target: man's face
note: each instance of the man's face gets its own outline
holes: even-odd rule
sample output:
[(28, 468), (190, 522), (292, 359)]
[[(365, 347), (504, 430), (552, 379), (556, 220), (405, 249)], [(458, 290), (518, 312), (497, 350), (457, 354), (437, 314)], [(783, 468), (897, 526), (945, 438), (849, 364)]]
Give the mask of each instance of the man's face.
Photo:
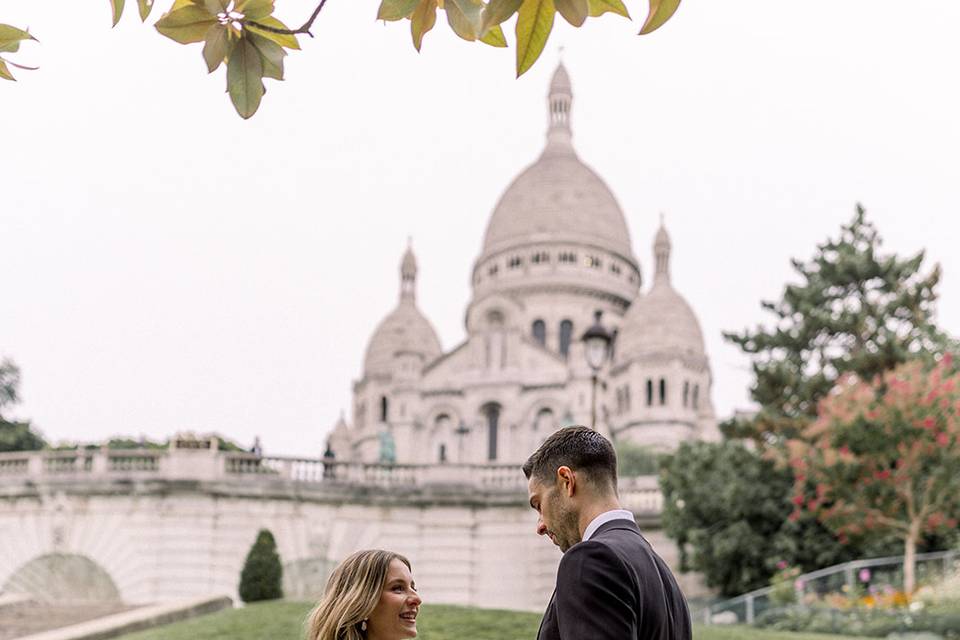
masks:
[(559, 480), (549, 484), (540, 481), (532, 476), (528, 482), (528, 489), (530, 506), (538, 513), (537, 530), (538, 535), (545, 535), (564, 552), (580, 541), (578, 518), (572, 499), (567, 494)]

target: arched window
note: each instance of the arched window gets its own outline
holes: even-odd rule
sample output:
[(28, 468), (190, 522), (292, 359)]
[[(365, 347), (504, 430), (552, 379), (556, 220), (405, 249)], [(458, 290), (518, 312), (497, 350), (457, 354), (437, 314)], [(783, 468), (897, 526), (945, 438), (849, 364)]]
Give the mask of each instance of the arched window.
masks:
[(666, 382), (666, 378), (660, 378), (659, 383), (659, 405), (665, 405), (667, 396)]
[(689, 381), (684, 381), (683, 390), (683, 397), (682, 399), (683, 407), (687, 407), (689, 403), (690, 386)]
[(438, 435), (440, 435), (448, 433), (450, 429), (451, 419), (449, 415), (444, 413), (437, 416), (434, 421), (434, 432)]
[(487, 423), (488, 441), (488, 461), (497, 461), (499, 426), (499, 421), (501, 410), (501, 406), (495, 403), (491, 403), (484, 406), (482, 410)]
[(533, 430), (540, 433), (548, 434), (552, 432), (556, 427), (554, 418), (554, 414), (552, 410), (548, 408), (541, 408), (537, 414), (533, 426)]
[(438, 454), (438, 463), (442, 464), (447, 462), (447, 453), (445, 444), (440, 444)]
[(546, 326), (544, 320), (538, 319), (532, 323), (532, 338), (542, 346), (545, 346), (546, 336)]
[(624, 404), (627, 411), (631, 410), (630, 386), (626, 385), (623, 389), (624, 395)]
[(573, 332), (573, 325), (572, 321), (566, 319), (561, 322), (559, 328), (559, 352), (561, 356), (566, 357), (568, 356)]
[(653, 380), (648, 378), (646, 381), (646, 406), (652, 406), (653, 402)]
[(693, 408), (699, 408), (699, 385), (695, 384), (693, 388), (693, 393), (692, 398), (693, 404)]
[(380, 402), (380, 418), (381, 422), (388, 422), (388, 400), (386, 396), (382, 396)]
[(487, 368), (505, 368), (507, 357), (507, 342), (504, 328), (505, 320), (503, 313), (498, 310), (491, 310), (486, 317), (488, 329), (486, 340), (486, 362)]

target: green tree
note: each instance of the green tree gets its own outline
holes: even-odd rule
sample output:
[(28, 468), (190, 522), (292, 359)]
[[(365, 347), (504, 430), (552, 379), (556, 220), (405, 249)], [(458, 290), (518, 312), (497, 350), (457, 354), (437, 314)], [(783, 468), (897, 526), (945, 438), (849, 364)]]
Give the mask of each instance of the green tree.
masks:
[(843, 538), (895, 536), (902, 542), (904, 553), (904, 587), (907, 594), (915, 590), (915, 556), (923, 535), (955, 530), (960, 512), (960, 374), (948, 354), (930, 369), (924, 361), (911, 361), (868, 381), (852, 375), (844, 376), (833, 391), (820, 404), (819, 418), (805, 429), (801, 437), (790, 442), (790, 462), (795, 471), (794, 519), (806, 512), (813, 513)]
[(251, 602), (282, 598), (282, 566), (273, 535), (269, 530), (263, 529), (258, 532), (257, 538), (247, 555), (241, 574), (239, 589), (239, 595), (244, 602)]
[[(284, 80), (283, 60), (289, 50), (299, 50), (298, 35), (312, 35), (310, 29), (328, 0), (320, 0), (307, 21), (298, 28), (292, 30), (274, 16), (274, 0), (176, 0), (154, 25), (160, 33), (181, 44), (203, 43), (202, 56), (208, 72), (212, 73), (225, 63), (228, 93), (239, 115), (247, 119), (256, 112), (265, 92), (263, 78)], [(452, 31), (466, 41), (478, 41), (494, 47), (508, 47), (501, 24), (516, 15), (516, 69), (518, 77), (528, 70), (540, 56), (549, 37), (557, 12), (574, 27), (581, 27), (588, 18), (610, 13), (631, 18), (622, 0), (382, 0), (375, 19), (386, 21), (409, 21), (414, 48), (420, 51), (424, 37), (436, 24), (438, 10), (443, 12)], [(648, 14), (640, 31), (640, 35), (651, 33), (670, 19), (678, 8), (681, 0), (649, 0)], [(17, 53), (22, 42), (36, 40), (29, 32), (0, 23), (0, 54)], [(0, 55), (0, 78), (15, 80), (9, 68), (32, 69)], [(137, 0), (140, 19), (146, 21), (154, 8), (155, 0)], [(126, 0), (109, 0), (115, 27), (126, 6)]]
[(808, 571), (854, 559), (865, 552), (864, 548), (853, 545), (843, 545), (811, 514), (791, 520), (793, 476), (789, 470), (739, 443), (726, 441), (719, 443), (683, 443), (674, 454), (663, 458), (659, 483), (664, 495), (663, 525), (667, 535), (676, 540), (680, 549), (682, 569), (702, 572), (708, 585), (729, 596), (766, 586), (781, 561)]
[(651, 449), (628, 442), (616, 442), (615, 446), (618, 466), (618, 476), (625, 477), (647, 475), (652, 475), (658, 472), (661, 456)]
[(42, 436), (33, 430), (28, 422), (20, 422), (9, 420), (3, 415), (6, 409), (19, 403), (20, 369), (11, 359), (5, 358), (0, 364), (0, 452), (40, 450), (45, 447), (46, 443)]
[(874, 225), (867, 221), (864, 209), (858, 205), (852, 221), (843, 227), (840, 236), (819, 246), (811, 261), (791, 261), (801, 282), (787, 285), (779, 302), (763, 301), (761, 307), (774, 315), (775, 325), (723, 335), (752, 357), (755, 380), (750, 396), (761, 408), (754, 419), (729, 421), (722, 426), (727, 436), (752, 438), (762, 447), (797, 437), (807, 425), (816, 419), (818, 402), (831, 390), (841, 375), (852, 372), (866, 381), (918, 355), (943, 353), (953, 344), (933, 323), (936, 289), (941, 275), (938, 266), (923, 274), (924, 251), (907, 258), (881, 252), (881, 239)]

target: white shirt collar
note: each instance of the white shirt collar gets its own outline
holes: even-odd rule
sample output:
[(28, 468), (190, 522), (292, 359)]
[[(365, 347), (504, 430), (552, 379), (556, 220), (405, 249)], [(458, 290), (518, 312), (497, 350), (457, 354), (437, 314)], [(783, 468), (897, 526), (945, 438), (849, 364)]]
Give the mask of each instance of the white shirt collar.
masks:
[(635, 522), (634, 514), (631, 511), (623, 509), (618, 509), (605, 512), (599, 515), (592, 520), (584, 532), (582, 541), (588, 541), (599, 527), (608, 522), (615, 520), (627, 520)]

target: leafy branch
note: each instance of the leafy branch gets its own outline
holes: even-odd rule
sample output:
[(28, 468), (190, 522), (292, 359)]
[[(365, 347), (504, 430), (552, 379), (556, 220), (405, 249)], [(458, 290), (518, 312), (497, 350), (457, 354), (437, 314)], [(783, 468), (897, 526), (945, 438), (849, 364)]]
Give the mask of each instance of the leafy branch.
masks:
[[(314, 36), (310, 30), (328, 0), (320, 0), (309, 19), (299, 28), (291, 29), (273, 16), (274, 0), (175, 0), (170, 8), (154, 25), (161, 34), (181, 44), (203, 43), (202, 56), (210, 74), (226, 62), (227, 89), (234, 106), (240, 116), (246, 119), (256, 112), (265, 93), (264, 78), (283, 80), (283, 62), (288, 50), (300, 50), (296, 35)], [(501, 48), (509, 46), (501, 25), (516, 14), (516, 72), (518, 77), (531, 68), (541, 54), (549, 37), (557, 12), (574, 27), (581, 27), (587, 19), (611, 13), (631, 19), (623, 0), (381, 0), (376, 19), (386, 21), (409, 20), (414, 48), (420, 51), (424, 36), (436, 25), (438, 9), (444, 11), (451, 30), (460, 38)], [(649, 0), (649, 12), (639, 34), (647, 34), (657, 29), (674, 15), (682, 0)], [(28, 32), (0, 23), (0, 53), (16, 53), (23, 40), (36, 40)], [(0, 57), (0, 78), (15, 80), (8, 68), (33, 69)], [(113, 26), (118, 24), (126, 5), (126, 0), (110, 0)], [(153, 10), (156, 0), (137, 0), (139, 15), (144, 23)]]
[(321, 0), (308, 20), (299, 28), (295, 30), (277, 28), (255, 22), (249, 22), (248, 24), (269, 32), (280, 34), (292, 35), (303, 34), (309, 35), (312, 39), (314, 37), (310, 29), (324, 6), (327, 0)]

